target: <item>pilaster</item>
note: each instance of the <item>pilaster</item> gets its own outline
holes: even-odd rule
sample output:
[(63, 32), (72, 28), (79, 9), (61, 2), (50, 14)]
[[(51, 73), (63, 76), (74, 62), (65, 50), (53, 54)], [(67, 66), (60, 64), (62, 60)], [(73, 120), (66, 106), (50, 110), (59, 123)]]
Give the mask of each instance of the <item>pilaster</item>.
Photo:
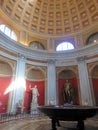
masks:
[(12, 110), (10, 111), (15, 112), (16, 112), (17, 105), (21, 105), (22, 109), (23, 112), (23, 106), (24, 96), (24, 92), (26, 88), (25, 83), (25, 57), (24, 56), (19, 54), (17, 61), (16, 72), (15, 80), (13, 86), (14, 84), (13, 88), (14, 86), (13, 95), (12, 106)]
[(77, 58), (78, 66), (79, 73), (80, 85), (80, 90), (81, 94), (80, 92), (81, 98), (81, 104), (84, 105), (93, 105), (92, 96), (91, 95), (91, 91), (89, 79), (88, 74), (86, 60), (85, 61), (86, 57), (85, 56), (83, 57), (79, 57)]
[(47, 104), (53, 104), (51, 103), (56, 104), (57, 100), (56, 99), (56, 73), (55, 64), (55, 60), (50, 60), (52, 59), (48, 60), (47, 73)]

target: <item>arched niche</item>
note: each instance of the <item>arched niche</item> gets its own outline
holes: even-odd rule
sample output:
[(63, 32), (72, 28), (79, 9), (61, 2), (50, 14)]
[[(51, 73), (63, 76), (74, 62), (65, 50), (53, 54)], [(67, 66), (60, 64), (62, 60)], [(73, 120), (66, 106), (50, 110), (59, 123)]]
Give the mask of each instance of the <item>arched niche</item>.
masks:
[(98, 42), (98, 32), (96, 32), (92, 34), (87, 38), (86, 45), (94, 44)]
[(58, 77), (58, 100), (60, 101), (58, 101), (60, 105), (63, 105), (64, 104), (63, 97), (63, 93), (62, 95), (63, 91), (63, 87), (67, 80), (71, 83), (74, 88), (75, 92), (75, 97), (74, 104), (79, 104), (79, 98), (78, 94), (79, 96), (78, 91), (78, 85), (77, 76), (75, 72), (69, 69), (65, 70), (61, 70), (63, 71), (59, 72)]
[(98, 64), (95, 66), (94, 67), (92, 70), (91, 74), (93, 87), (94, 94), (95, 100), (96, 105), (98, 106)]
[(29, 43), (29, 47), (36, 50), (45, 50), (45, 48), (42, 43), (41, 43), (38, 41), (33, 41)]
[(26, 70), (26, 89), (24, 97), (24, 107), (25, 107), (24, 111), (29, 112), (32, 98), (32, 90), (31, 92), (30, 87), (33, 88), (36, 84), (39, 92), (38, 101), (38, 105), (44, 105), (45, 99), (45, 74), (44, 70), (40, 67), (33, 66), (31, 65), (27, 65)]

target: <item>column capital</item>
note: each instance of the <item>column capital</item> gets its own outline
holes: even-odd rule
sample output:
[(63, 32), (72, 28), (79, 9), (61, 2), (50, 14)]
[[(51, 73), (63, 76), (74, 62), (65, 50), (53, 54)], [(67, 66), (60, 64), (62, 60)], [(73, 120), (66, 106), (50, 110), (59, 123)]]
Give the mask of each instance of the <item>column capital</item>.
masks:
[(55, 64), (55, 59), (48, 59), (48, 63), (51, 64)]
[(78, 57), (76, 58), (78, 62), (82, 62), (86, 60), (86, 56), (80, 56), (82, 57)]
[(22, 54), (19, 53), (18, 56), (18, 58), (25, 59), (26, 57)]

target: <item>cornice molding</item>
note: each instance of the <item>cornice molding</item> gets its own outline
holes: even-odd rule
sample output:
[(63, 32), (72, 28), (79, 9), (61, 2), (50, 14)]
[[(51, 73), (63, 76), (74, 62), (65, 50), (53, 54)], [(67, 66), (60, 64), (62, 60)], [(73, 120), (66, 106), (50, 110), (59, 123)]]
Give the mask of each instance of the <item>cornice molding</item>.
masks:
[(92, 56), (98, 54), (98, 43), (89, 45), (90, 46), (86, 46), (80, 49), (71, 50), (64, 52), (51, 52), (39, 50), (34, 50), (26, 46), (22, 45), (22, 44), (10, 39), (10, 38), (6, 36), (0, 32), (0, 47), (5, 48), (3, 49), (10, 50), (8, 51), (15, 53), (13, 54), (18, 54), (22, 55), (26, 58), (30, 58), (39, 60), (48, 61), (52, 59), (52, 60), (56, 60), (56, 62), (59, 61), (59, 62), (62, 61), (67, 61), (65, 62), (75, 60), (80, 57), (85, 57), (85, 56), (87, 57)]

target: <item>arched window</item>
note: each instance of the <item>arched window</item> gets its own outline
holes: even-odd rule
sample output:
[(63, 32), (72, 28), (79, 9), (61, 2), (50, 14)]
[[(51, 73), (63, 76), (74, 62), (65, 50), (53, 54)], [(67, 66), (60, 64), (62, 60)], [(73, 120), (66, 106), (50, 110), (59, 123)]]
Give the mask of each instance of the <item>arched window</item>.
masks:
[(70, 50), (74, 49), (74, 47), (72, 43), (68, 42), (63, 42), (61, 43), (56, 47), (56, 51), (61, 51)]
[(93, 44), (93, 43), (97, 43), (98, 41), (98, 32), (95, 33), (89, 36), (86, 42), (86, 45)]
[(4, 25), (0, 25), (0, 31), (1, 31), (9, 37), (14, 40), (17, 41), (17, 39), (16, 35), (11, 29)]

